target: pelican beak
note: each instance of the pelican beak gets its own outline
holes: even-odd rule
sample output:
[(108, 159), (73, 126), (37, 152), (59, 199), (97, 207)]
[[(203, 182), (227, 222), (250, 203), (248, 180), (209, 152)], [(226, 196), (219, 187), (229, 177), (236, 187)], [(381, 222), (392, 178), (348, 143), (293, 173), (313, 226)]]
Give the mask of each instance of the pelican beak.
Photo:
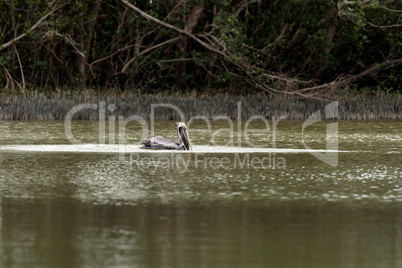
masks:
[(178, 132), (179, 138), (182, 144), (186, 151), (187, 150), (193, 150), (187, 129), (188, 128), (184, 125), (186, 124), (182, 124), (178, 125)]

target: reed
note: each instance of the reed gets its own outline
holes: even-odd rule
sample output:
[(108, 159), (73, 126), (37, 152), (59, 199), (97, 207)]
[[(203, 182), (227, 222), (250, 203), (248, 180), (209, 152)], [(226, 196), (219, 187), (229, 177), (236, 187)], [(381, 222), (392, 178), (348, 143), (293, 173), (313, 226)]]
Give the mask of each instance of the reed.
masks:
[[(304, 120), (318, 110), (322, 111), (321, 115), (324, 119), (324, 107), (330, 102), (296, 98), (285, 98), (281, 97), (271, 98), (262, 95), (256, 96), (244, 96), (240, 97), (225, 95), (214, 96), (204, 95), (199, 96), (191, 95), (154, 95), (114, 94), (98, 96), (94, 93), (68, 94), (55, 93), (47, 94), (35, 94), (31, 93), (26, 95), (0, 95), (0, 120), (64, 120), (68, 112), (76, 105), (87, 103), (99, 104), (104, 101), (107, 108), (112, 103), (116, 108), (112, 113), (106, 109), (106, 116), (110, 115), (127, 117), (133, 115), (138, 115), (149, 121), (151, 114), (151, 104), (170, 104), (180, 109), (188, 119), (197, 116), (203, 116), (209, 119), (219, 116), (226, 116), (232, 119), (238, 119), (238, 102), (241, 102), (241, 119), (246, 120), (253, 116), (261, 116), (268, 119), (275, 117), (285, 116), (287, 120)], [(366, 96), (362, 95), (346, 96), (336, 99), (339, 103), (339, 117), (343, 120), (357, 120), (402, 119), (402, 96), (398, 94), (380, 94), (373, 96)], [(154, 120), (180, 120), (178, 113), (174, 109), (158, 107), (154, 114)], [(99, 120), (99, 111), (94, 109), (84, 109), (76, 113), (73, 119), (80, 120)]]

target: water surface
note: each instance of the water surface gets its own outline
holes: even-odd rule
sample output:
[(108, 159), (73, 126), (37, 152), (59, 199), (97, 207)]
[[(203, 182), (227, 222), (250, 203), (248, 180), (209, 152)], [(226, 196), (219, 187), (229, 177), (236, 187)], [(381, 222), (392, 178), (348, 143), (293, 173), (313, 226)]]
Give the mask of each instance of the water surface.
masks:
[[(64, 122), (2, 122), (0, 127), (0, 267), (36, 266), (59, 267), (269, 267), (402, 267), (402, 179), (401, 158), (402, 123), (398, 121), (366, 122), (338, 122), (338, 150), (327, 150), (327, 125), (335, 122), (318, 122), (302, 131), (303, 122), (280, 121), (274, 131), (261, 122), (255, 122), (249, 126), (261, 132), (250, 132), (248, 141), (235, 123), (232, 133), (228, 122), (213, 122), (210, 130), (205, 132), (205, 122), (192, 122), (190, 132), (195, 152), (148, 151), (139, 149), (142, 133), (140, 126), (134, 123), (127, 126), (124, 144), (120, 143), (118, 129), (113, 135), (106, 131), (105, 144), (99, 144), (99, 124), (93, 121), (73, 122), (72, 132), (80, 144), (71, 144), (65, 135)], [(175, 122), (157, 121), (154, 133), (175, 139)], [(337, 157), (337, 166), (332, 166), (317, 158), (317, 154), (331, 154)], [(255, 149), (250, 143), (260, 147)]]

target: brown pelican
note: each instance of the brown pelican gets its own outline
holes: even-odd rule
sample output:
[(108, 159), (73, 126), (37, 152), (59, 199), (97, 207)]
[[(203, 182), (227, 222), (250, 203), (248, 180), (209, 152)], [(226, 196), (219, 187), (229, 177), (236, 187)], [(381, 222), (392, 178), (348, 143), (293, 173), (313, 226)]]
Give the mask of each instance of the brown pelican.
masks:
[(157, 149), (162, 150), (160, 149), (175, 150), (193, 150), (192, 147), (191, 143), (185, 123), (181, 122), (177, 122), (177, 134), (179, 138), (179, 142), (174, 141), (167, 138), (163, 136), (157, 136), (146, 140), (141, 143), (145, 146), (141, 147), (141, 148), (146, 149)]

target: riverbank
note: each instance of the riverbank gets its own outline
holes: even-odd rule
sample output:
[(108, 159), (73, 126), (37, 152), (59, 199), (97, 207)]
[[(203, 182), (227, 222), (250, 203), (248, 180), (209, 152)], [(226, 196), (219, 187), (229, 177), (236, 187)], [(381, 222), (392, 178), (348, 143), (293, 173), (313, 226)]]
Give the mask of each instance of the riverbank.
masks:
[[(99, 96), (95, 94), (64, 94), (60, 93), (42, 94), (35, 94), (31, 93), (26, 95), (14, 95), (0, 94), (0, 120), (64, 120), (71, 109), (81, 104), (97, 104), (91, 108), (79, 109), (74, 115), (73, 119), (80, 120), (99, 120), (99, 109), (105, 109), (105, 116), (122, 116), (127, 117), (133, 115), (141, 116), (146, 120), (150, 119), (152, 110), (154, 111), (154, 120), (180, 120), (179, 111), (187, 118), (201, 116), (210, 119), (219, 116), (226, 116), (232, 119), (238, 118), (240, 105), (240, 116), (242, 120), (246, 120), (253, 116), (261, 116), (268, 119), (284, 117), (288, 120), (304, 120), (320, 109), (323, 120), (325, 117), (325, 106), (334, 101), (339, 103), (338, 115), (340, 120), (394, 120), (402, 119), (402, 96), (398, 94), (378, 94), (374, 96), (360, 95), (345, 96), (329, 101), (298, 98), (286, 98), (282, 97), (270, 98), (263, 95), (238, 97), (222, 95), (218, 96), (168, 95), (133, 95), (115, 94)], [(164, 108), (162, 104), (168, 104)]]

